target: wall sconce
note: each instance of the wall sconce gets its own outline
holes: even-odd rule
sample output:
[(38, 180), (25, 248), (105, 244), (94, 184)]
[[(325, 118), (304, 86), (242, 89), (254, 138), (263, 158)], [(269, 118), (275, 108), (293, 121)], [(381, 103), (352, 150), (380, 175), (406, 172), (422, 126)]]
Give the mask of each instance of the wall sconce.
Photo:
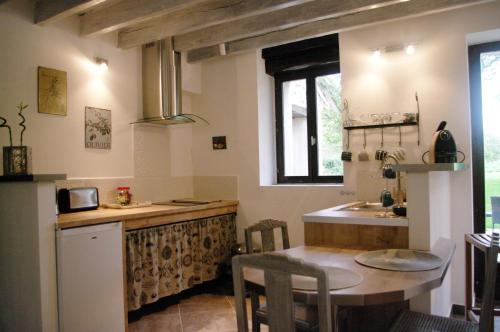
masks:
[(416, 51), (415, 45), (413, 44), (409, 44), (405, 47), (405, 51), (407, 55), (413, 55)]
[(108, 60), (98, 57), (96, 57), (95, 60), (96, 63), (98, 68), (101, 73), (106, 72), (108, 69)]
[(413, 43), (403, 44), (396, 44), (387, 46), (379, 47), (375, 49), (371, 49), (372, 54), (373, 58), (381, 58), (379, 57), (384, 53), (390, 53), (404, 51), (408, 55), (412, 55), (416, 53), (416, 45), (419, 43), (411, 42)]
[(374, 51), (373, 49), (373, 53), (372, 55), (374, 59), (376, 59), (380, 58), (381, 54), (381, 50), (379, 49), (375, 49)]

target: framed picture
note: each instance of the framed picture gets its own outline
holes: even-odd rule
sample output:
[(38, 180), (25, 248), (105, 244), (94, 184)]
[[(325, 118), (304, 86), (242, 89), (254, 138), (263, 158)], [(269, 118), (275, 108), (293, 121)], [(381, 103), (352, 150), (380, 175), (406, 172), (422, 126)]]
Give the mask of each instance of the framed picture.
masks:
[(227, 149), (226, 140), (226, 136), (215, 136), (217, 137), (212, 137), (213, 150), (218, 150)]
[(109, 110), (91, 107), (85, 107), (85, 147), (93, 149), (111, 149), (111, 111)]
[(66, 116), (67, 114), (67, 73), (59, 70), (41, 67), (38, 67), (38, 112), (41, 113)]

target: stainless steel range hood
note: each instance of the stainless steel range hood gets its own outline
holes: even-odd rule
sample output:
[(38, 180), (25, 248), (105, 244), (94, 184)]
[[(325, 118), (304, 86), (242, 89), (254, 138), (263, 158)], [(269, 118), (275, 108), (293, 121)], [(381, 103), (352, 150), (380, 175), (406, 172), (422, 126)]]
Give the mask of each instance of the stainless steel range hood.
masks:
[(158, 125), (167, 125), (187, 123), (194, 123), (196, 118), (208, 123), (206, 120), (194, 114), (182, 114), (182, 102), (181, 53), (174, 51), (172, 38), (167, 38), (162, 40), (144, 45), (142, 48), (142, 76), (143, 98), (143, 119), (133, 123), (146, 123)]

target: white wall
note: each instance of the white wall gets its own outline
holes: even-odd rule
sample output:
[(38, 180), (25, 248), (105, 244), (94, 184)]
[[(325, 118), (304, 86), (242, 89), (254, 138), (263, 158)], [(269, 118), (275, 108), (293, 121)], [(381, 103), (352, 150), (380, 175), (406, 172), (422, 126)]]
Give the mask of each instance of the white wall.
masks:
[[(33, 150), (33, 172), (38, 173), (64, 173), (74, 181), (58, 183), (65, 186), (99, 186), (102, 201), (113, 200), (114, 189), (119, 185), (130, 185), (137, 200), (160, 200), (192, 196), (192, 187), (190, 151), (190, 125), (176, 130), (171, 127), (133, 126), (129, 124), (142, 117), (141, 53), (139, 48), (124, 51), (116, 47), (116, 34), (89, 39), (79, 37), (78, 17), (68, 18), (59, 23), (41, 27), (33, 24), (33, 2), (28, 0), (7, 2), (0, 7), (0, 115), (5, 117), (13, 128), (15, 144), (19, 144), (18, 116), (15, 106), (21, 101), (30, 105), (26, 113), (27, 125), (24, 140)], [(67, 72), (67, 116), (59, 116), (37, 113), (37, 66), (53, 68)], [(85, 149), (84, 144), (84, 116), (85, 106), (110, 109), (112, 113), (112, 150)], [(199, 66), (185, 66), (183, 89), (195, 93), (200, 93)], [(109, 60), (109, 70), (101, 76), (93, 70), (93, 59), (98, 56)], [(8, 145), (7, 129), (0, 131), (0, 146)], [(190, 94), (185, 94), (183, 103), (186, 111), (190, 112)], [(176, 159), (170, 159), (170, 153), (175, 153)]]
[[(6, 116), (13, 128), (15, 141), (18, 142), (17, 114), (15, 106), (21, 101), (30, 105), (27, 111), (27, 130), (25, 134), (25, 142), (33, 148), (33, 159), (34, 173), (66, 173), (71, 177), (102, 177), (109, 176), (120, 177), (133, 175), (133, 130), (128, 124), (139, 116), (140, 108), (140, 56), (137, 50), (123, 51), (115, 47), (113, 35), (98, 39), (83, 39), (78, 36), (78, 22), (76, 18), (65, 20), (59, 24), (42, 27), (32, 24), (33, 16), (31, 1), (8, 2), (0, 8), (0, 38), (2, 49), (0, 56), (0, 99), (2, 103), (1, 114)], [(68, 115), (64, 117), (37, 113), (37, 66), (42, 66), (66, 71), (68, 76), (68, 102), (67, 107)], [(84, 115), (85, 105), (112, 110), (112, 150), (84, 149)], [(109, 71), (101, 76), (93, 72), (93, 60), (96, 55), (109, 60)], [(8, 141), (6, 129), (0, 132), (1, 145), (6, 145)]]
[[(352, 114), (396, 112), (416, 112), (414, 93), (418, 90), (421, 106), (421, 145), (417, 146), (416, 128), (403, 128), (403, 145), (408, 155), (408, 162), (420, 162), (420, 155), (427, 150), (433, 132), (441, 120), (446, 120), (457, 142), (458, 148), (467, 154), (466, 164), (471, 162), (467, 49), (467, 34), (500, 28), (500, 4), (497, 2), (438, 14), (385, 23), (341, 33), (340, 42), (343, 94), (349, 101)], [(377, 162), (346, 164), (345, 186), (269, 186), (274, 180), (274, 118), (272, 88), (272, 80), (265, 74), (259, 51), (205, 62), (202, 68), (202, 94), (194, 100), (194, 110), (211, 120), (211, 127), (193, 127), (193, 171), (199, 182), (237, 177), (239, 206), (238, 223), (240, 234), (243, 228), (263, 218), (279, 218), (289, 222), (292, 245), (303, 244), (303, 225), (300, 218), (303, 213), (354, 200), (353, 196), (345, 195), (356, 189), (359, 197), (367, 193), (371, 195), (381, 190), (383, 184), (377, 177)], [(451, 270), (454, 303), (464, 303), (463, 234), (472, 231), (472, 190), (471, 169), (450, 176), (452, 237), (456, 242), (457, 248)], [(386, 45), (419, 41), (416, 54), (410, 58), (403, 53), (385, 54), (376, 65), (372, 61), (370, 49)], [(228, 151), (212, 151), (209, 138), (216, 135), (226, 135), (228, 139)], [(372, 152), (380, 146), (380, 131), (368, 132), (368, 150)], [(385, 132), (386, 148), (390, 150), (398, 145), (397, 129)], [(356, 152), (362, 150), (362, 131), (351, 136), (351, 149)], [(364, 188), (363, 183), (375, 184), (381, 188)]]
[[(345, 190), (345, 186), (282, 186), (260, 185), (262, 171), (263, 183), (271, 184), (274, 172), (273, 162), (269, 156), (274, 150), (273, 120), (274, 116), (272, 100), (272, 80), (265, 74), (262, 61), (256, 52), (239, 56), (220, 59), (204, 63), (202, 67), (202, 94), (194, 99), (193, 107), (196, 113), (206, 117), (210, 122), (211, 126), (193, 126), (193, 171), (196, 177), (195, 189), (205, 181), (209, 181), (213, 184), (212, 191), (227, 190), (228, 178), (237, 178), (237, 197), (240, 202), (238, 213), (238, 230), (241, 238), (243, 228), (265, 218), (276, 218), (286, 220), (289, 224), (291, 245), (303, 244), (303, 224), (301, 220), (302, 214), (325, 207), (332, 206), (352, 200), (352, 196), (341, 196), (340, 192)], [(211, 146), (211, 136), (226, 135), (228, 149), (215, 151)], [(259, 163), (264, 167), (259, 171)]]

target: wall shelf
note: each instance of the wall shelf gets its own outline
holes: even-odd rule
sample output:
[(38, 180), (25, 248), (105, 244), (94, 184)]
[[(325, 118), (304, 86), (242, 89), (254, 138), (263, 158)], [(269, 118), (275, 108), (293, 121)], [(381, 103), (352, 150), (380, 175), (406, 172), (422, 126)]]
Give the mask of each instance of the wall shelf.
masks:
[(395, 127), (414, 126), (418, 126), (418, 122), (416, 121), (412, 121), (414, 122), (403, 122), (397, 123), (377, 124), (366, 125), (354, 126), (344, 126), (343, 128), (346, 130), (350, 130), (371, 129), (382, 128)]

